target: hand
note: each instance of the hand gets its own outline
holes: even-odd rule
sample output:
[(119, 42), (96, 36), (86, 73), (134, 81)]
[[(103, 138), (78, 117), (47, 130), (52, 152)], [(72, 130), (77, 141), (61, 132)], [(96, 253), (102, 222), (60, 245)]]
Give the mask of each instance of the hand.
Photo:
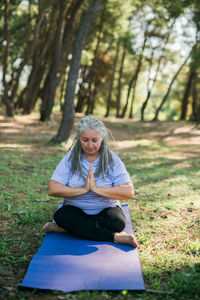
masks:
[(96, 186), (95, 179), (94, 175), (93, 168), (94, 167), (90, 166), (88, 174), (89, 180), (89, 189), (94, 192), (95, 192)]
[(86, 193), (90, 190), (89, 181), (90, 181), (89, 177), (89, 173), (88, 171), (88, 175), (85, 182), (84, 189)]

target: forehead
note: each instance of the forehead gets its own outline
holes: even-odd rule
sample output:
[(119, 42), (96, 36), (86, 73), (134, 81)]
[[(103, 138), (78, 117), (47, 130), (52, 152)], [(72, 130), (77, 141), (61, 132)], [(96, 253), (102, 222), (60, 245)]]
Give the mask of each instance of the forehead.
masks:
[(88, 138), (101, 138), (101, 134), (97, 131), (94, 129), (88, 129), (84, 131), (83, 131), (80, 136), (83, 138), (83, 137)]

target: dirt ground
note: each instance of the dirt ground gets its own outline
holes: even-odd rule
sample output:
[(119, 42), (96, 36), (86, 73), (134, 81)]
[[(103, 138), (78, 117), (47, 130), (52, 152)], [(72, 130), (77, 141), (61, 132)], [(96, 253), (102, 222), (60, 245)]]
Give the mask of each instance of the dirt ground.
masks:
[[(115, 140), (111, 142), (113, 150), (130, 151), (140, 145), (152, 145), (156, 142), (171, 148), (172, 146), (173, 150), (170, 154), (166, 152), (167, 158), (183, 159), (200, 156), (200, 128), (198, 128), (193, 124), (182, 122), (144, 122), (134, 121), (129, 119), (101, 118), (112, 133)], [(41, 150), (46, 142), (50, 141), (53, 136), (56, 135), (60, 122), (61, 114), (54, 114), (52, 120), (46, 123), (42, 123), (38, 122), (39, 116), (36, 112), (30, 115), (17, 115), (13, 118), (8, 118), (2, 113), (0, 113), (0, 148), (8, 149), (9, 148), (21, 150), (28, 150), (41, 151)], [(83, 115), (77, 114), (75, 120), (75, 126), (82, 116)], [(68, 148), (71, 142), (70, 138), (67, 143), (64, 143), (64, 147)]]

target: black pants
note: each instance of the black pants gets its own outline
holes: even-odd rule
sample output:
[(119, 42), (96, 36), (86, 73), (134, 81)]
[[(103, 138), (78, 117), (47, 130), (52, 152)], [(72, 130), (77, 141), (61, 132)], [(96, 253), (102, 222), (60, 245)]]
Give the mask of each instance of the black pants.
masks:
[(65, 229), (71, 233), (84, 239), (87, 239), (99, 241), (105, 241), (114, 242), (114, 234), (117, 232), (121, 232), (125, 228), (126, 222), (125, 216), (122, 209), (119, 207), (113, 207), (107, 208), (102, 211), (98, 214), (94, 215), (89, 215), (83, 212), (81, 209), (71, 205), (66, 205), (57, 210), (54, 215), (54, 219), (57, 225)]

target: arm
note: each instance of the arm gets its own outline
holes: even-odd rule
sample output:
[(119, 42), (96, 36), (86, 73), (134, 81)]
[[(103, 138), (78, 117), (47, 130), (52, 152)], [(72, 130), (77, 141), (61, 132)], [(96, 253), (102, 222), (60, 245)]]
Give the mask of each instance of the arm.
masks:
[(84, 187), (70, 187), (53, 180), (50, 180), (48, 186), (48, 194), (49, 196), (60, 197), (71, 197), (81, 195), (87, 193), (89, 190), (89, 184), (87, 179)]
[(94, 168), (90, 167), (89, 172), (89, 186), (90, 190), (99, 195), (107, 198), (119, 200), (126, 200), (130, 199), (134, 197), (134, 188), (132, 183), (126, 183), (122, 185), (111, 187), (100, 187), (96, 186), (93, 170), (93, 169)]
[(134, 197), (134, 188), (132, 184), (131, 183), (127, 183), (125, 184), (113, 187), (94, 187), (92, 191), (97, 194), (104, 197), (112, 199), (121, 200), (126, 200), (130, 199)]

